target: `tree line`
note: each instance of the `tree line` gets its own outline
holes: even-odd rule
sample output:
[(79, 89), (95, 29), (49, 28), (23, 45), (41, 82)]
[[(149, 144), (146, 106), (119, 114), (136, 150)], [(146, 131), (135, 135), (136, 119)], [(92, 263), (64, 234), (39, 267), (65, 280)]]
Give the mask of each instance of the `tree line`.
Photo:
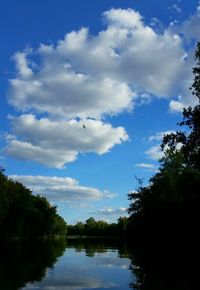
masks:
[(67, 227), (66, 223), (62, 217), (58, 215), (57, 211), (55, 206), (51, 205), (45, 197), (37, 196), (33, 195), (31, 191), (19, 182), (9, 179), (5, 174), (4, 170), (0, 168), (0, 239), (8, 238), (13, 236), (20, 237), (29, 237), (48, 236), (58, 234), (67, 234)]
[(85, 223), (82, 222), (78, 222), (74, 225), (68, 225), (68, 235), (90, 236), (97, 237), (116, 237), (121, 235), (122, 233), (126, 231), (128, 220), (126, 217), (120, 217), (117, 222), (118, 223), (109, 223), (105, 221), (101, 220), (95, 220), (92, 216), (85, 221)]

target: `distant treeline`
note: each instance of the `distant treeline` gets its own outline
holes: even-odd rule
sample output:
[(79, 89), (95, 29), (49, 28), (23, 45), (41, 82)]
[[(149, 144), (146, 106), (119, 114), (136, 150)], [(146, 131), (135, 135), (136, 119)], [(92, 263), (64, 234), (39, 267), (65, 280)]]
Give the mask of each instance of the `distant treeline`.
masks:
[(107, 237), (115, 237), (119, 236), (126, 231), (128, 220), (126, 217), (120, 217), (117, 222), (118, 223), (112, 223), (110, 224), (105, 221), (100, 220), (96, 221), (93, 217), (91, 217), (87, 219), (85, 223), (81, 222), (79, 222), (74, 225), (68, 225), (68, 235), (92, 236)]
[(0, 239), (3, 239), (11, 237), (31, 237), (46, 236), (58, 234), (67, 234), (67, 227), (65, 222), (63, 218), (58, 215), (56, 211), (56, 207), (50, 204), (45, 197), (37, 196), (32, 195), (31, 191), (25, 187), (20, 183), (12, 180), (8, 178), (5, 174), (3, 169), (0, 169)]

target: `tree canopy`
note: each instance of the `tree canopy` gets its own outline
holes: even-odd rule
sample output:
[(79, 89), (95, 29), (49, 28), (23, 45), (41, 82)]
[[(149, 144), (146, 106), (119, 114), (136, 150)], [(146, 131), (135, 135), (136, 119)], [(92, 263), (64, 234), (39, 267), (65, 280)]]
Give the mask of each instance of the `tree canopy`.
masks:
[(32, 195), (31, 191), (20, 183), (12, 180), (8, 178), (5, 174), (3, 169), (0, 170), (0, 233), (2, 238), (13, 236), (26, 236), (24, 237), (49, 235), (58, 234), (66, 234), (67, 230), (66, 224), (62, 217), (57, 214), (56, 207), (50, 204), (46, 198), (38, 195), (36, 196)]
[(127, 225), (128, 220), (127, 217), (119, 217), (117, 223), (109, 223), (105, 221), (101, 220), (96, 220), (92, 217), (90, 217), (84, 222), (86, 223), (80, 222), (78, 222), (74, 225), (68, 225), (68, 233), (69, 235), (92, 236), (111, 237), (122, 236), (124, 232), (125, 233)]

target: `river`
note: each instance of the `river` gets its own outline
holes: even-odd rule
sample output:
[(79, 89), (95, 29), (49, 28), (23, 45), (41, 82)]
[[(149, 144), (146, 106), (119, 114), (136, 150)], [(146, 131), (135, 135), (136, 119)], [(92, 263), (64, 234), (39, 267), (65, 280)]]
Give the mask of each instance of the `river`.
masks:
[(55, 290), (108, 289), (118, 289), (125, 290), (129, 289), (142, 290), (193, 290), (199, 289), (199, 272), (194, 260), (199, 261), (198, 256), (191, 253), (191, 249), (176, 251), (172, 251), (166, 250), (166, 245), (160, 248), (155, 244), (151, 249), (140, 246), (136, 249), (131, 243), (127, 244), (117, 240), (103, 239), (68, 239), (64, 238), (60, 239), (57, 238), (52, 240), (37, 239), (33, 239), (26, 241), (18, 239), (0, 243), (0, 290)]
[(21, 289), (28, 290), (45, 289), (62, 290), (89, 289), (130, 289), (130, 284), (132, 283), (133, 277), (132, 273), (130, 269), (131, 261), (127, 254), (123, 254), (118, 247), (111, 244), (110, 247), (104, 243), (93, 243), (90, 242), (89, 246), (80, 242), (73, 245), (67, 245), (63, 254), (57, 261), (52, 268), (47, 269), (44, 277), (40, 282), (27, 283), (25, 287)]

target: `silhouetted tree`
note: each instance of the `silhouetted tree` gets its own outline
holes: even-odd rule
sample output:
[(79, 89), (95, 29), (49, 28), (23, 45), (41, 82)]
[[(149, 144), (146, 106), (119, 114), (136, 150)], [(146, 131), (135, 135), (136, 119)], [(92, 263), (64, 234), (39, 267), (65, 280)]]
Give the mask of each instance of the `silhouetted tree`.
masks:
[(87, 219), (85, 223), (79, 222), (77, 224), (73, 225), (68, 225), (68, 235), (80, 235), (91, 236), (96, 237), (94, 236), (103, 237), (123, 237), (123, 236), (126, 231), (128, 220), (126, 217), (120, 217), (117, 222), (118, 223), (110, 223), (110, 224), (105, 221), (100, 220), (96, 221), (93, 217), (91, 217)]
[[(196, 52), (195, 57), (198, 64), (193, 68), (194, 80), (191, 88), (192, 92), (198, 99), (198, 103), (193, 109), (190, 105), (188, 108), (184, 108), (183, 113), (183, 120), (179, 124), (181, 127), (184, 126), (187, 128), (186, 132), (180, 131), (164, 136), (163, 142), (161, 146), (163, 150), (167, 145), (174, 154), (178, 151), (182, 153), (183, 160), (183, 164), (188, 167), (200, 170), (200, 43), (198, 43)], [(181, 149), (177, 149), (178, 144), (181, 145)]]
[(37, 196), (32, 195), (31, 191), (25, 187), (20, 183), (12, 180), (7, 177), (4, 173), (3, 168), (0, 171), (0, 238), (4, 238), (12, 236), (26, 236), (24, 237), (37, 236), (59, 234), (67, 234), (67, 227), (65, 222), (62, 217), (59, 216), (56, 211), (56, 207), (51, 205), (45, 197)]

